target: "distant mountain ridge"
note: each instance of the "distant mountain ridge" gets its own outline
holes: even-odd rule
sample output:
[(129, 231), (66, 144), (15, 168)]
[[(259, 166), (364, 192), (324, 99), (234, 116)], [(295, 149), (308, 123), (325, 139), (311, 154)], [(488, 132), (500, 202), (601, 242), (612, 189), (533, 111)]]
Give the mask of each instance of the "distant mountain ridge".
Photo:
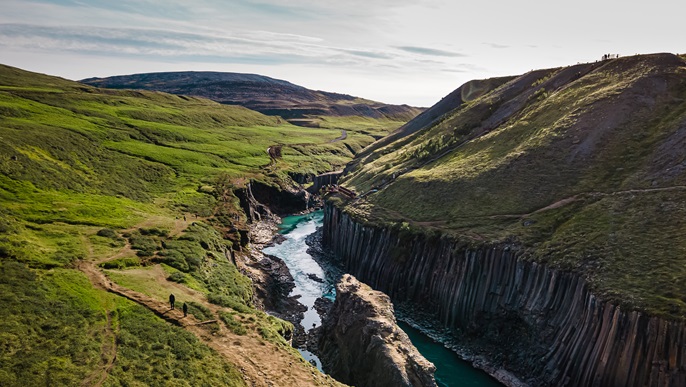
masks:
[(120, 89), (124, 88), (160, 91), (169, 93), (204, 97), (224, 104), (239, 105), (270, 115), (277, 115), (297, 124), (308, 124), (307, 119), (313, 116), (355, 116), (402, 121), (408, 121), (423, 111), (423, 109), (404, 105), (391, 105), (343, 94), (312, 90), (289, 82), (260, 75), (222, 72), (189, 72), (178, 72), (149, 73), (98, 78), (89, 78), (80, 81), (93, 86)]

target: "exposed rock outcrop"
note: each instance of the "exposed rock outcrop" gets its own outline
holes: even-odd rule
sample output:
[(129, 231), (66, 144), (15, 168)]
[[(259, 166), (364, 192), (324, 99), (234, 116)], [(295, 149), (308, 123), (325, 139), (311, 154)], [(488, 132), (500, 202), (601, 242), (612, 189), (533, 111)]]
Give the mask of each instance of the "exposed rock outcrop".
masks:
[(248, 218), (248, 222), (252, 223), (259, 222), (263, 220), (268, 221), (275, 221), (276, 218), (270, 209), (265, 205), (256, 199), (253, 193), (252, 187), (252, 183), (248, 183), (245, 187), (234, 190), (234, 193), (239, 200), (241, 208)]
[(249, 188), (254, 198), (260, 203), (267, 207), (274, 213), (280, 216), (288, 215), (306, 210), (316, 205), (316, 199), (307, 191), (290, 186), (282, 186), (270, 185), (260, 181), (251, 181)]
[(323, 322), (319, 342), (320, 357), (327, 372), (339, 381), (360, 387), (436, 386), (433, 376), (436, 367), (420, 355), (407, 336), (396, 324), (393, 307), (388, 296), (372, 289), (346, 273), (337, 285), (337, 297), (331, 312)]
[(589, 289), (587, 283), (576, 274), (554, 270), (544, 265), (523, 260), (515, 247), (506, 245), (469, 247), (449, 238), (432, 238), (408, 235), (401, 236), (399, 231), (359, 223), (335, 206), (327, 205), (325, 209), (323, 240), (342, 260), (346, 269), (374, 288), (385, 292), (391, 299), (425, 306), (436, 312), (442, 324), (486, 346), (491, 345), (491, 361), (514, 372), (536, 386), (686, 386), (686, 327), (683, 322), (667, 320), (636, 311), (624, 310), (595, 296)]
[(318, 198), (311, 194), (307, 191), (287, 184), (277, 185), (272, 185), (256, 180), (252, 180), (243, 187), (234, 190), (235, 196), (239, 199), (241, 208), (247, 216), (250, 223), (256, 223), (262, 221), (278, 222), (278, 216), (283, 216), (306, 211), (319, 204)]
[(312, 185), (308, 189), (309, 192), (314, 194), (320, 192), (321, 188), (327, 185), (337, 184), (338, 181), (344, 172), (342, 171), (334, 171), (314, 176), (312, 179)]
[(292, 343), (296, 348), (305, 345), (306, 334), (300, 322), (307, 308), (298, 301), (299, 296), (290, 296), (291, 291), (295, 288), (294, 280), (284, 261), (277, 257), (262, 253), (262, 248), (270, 244), (283, 242), (283, 237), (278, 232), (278, 225), (282, 221), (276, 213), (299, 212), (308, 209), (313, 197), (305, 190), (289, 187), (274, 186), (258, 181), (253, 181), (234, 191), (249, 222), (244, 248), (249, 243), (253, 246), (235, 262), (240, 270), (252, 280), (254, 291), (253, 303), (260, 309), (268, 311), (273, 315), (290, 322), (294, 325)]

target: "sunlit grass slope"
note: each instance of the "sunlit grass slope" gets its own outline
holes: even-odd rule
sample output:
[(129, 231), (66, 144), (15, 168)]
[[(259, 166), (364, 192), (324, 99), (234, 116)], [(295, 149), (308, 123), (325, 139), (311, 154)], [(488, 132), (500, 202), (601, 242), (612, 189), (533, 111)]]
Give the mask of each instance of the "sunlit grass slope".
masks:
[[(255, 334), (274, 344), (284, 340), (274, 332), (284, 329), (283, 323), (251, 309), (252, 284), (224, 256), (231, 243), (200, 220), (185, 231), (172, 229), (184, 215), (206, 217), (213, 215), (218, 200), (213, 189), (219, 176), (232, 182), (288, 180), (287, 171), (323, 172), (340, 167), (353, 156), (344, 141), (329, 143), (340, 136), (340, 129), (298, 127), (241, 107), (221, 105), (208, 100), (151, 92), (99, 89), (61, 79), (0, 65), (0, 299), (4, 300), (0, 318), (0, 385), (77, 385), (97, 379), (102, 366), (103, 352), (113, 338), (106, 331), (117, 331), (117, 362), (106, 376), (105, 385), (243, 385), (237, 369), (190, 334), (169, 325), (138, 306), (93, 287), (84, 274), (75, 268), (78, 261), (111, 257), (130, 243), (131, 253), (108, 263), (111, 269), (163, 262), (176, 273), (169, 278), (203, 290), (204, 300), (249, 315)], [(286, 145), (282, 159), (271, 161), (266, 148), (276, 144)], [(151, 293), (158, 285), (150, 281), (135, 290)]]
[(424, 233), (436, 228), (471, 244), (509, 243), (520, 248), (524, 257), (583, 274), (597, 294), (626, 306), (680, 319), (686, 317), (686, 178), (684, 145), (686, 140), (686, 62), (680, 57), (669, 54), (630, 57), (533, 72), (514, 78), (478, 98), (463, 103), (418, 132), (400, 138), (355, 161), (358, 166), (342, 183), (361, 192), (375, 191), (346, 209), (367, 221), (390, 224)]

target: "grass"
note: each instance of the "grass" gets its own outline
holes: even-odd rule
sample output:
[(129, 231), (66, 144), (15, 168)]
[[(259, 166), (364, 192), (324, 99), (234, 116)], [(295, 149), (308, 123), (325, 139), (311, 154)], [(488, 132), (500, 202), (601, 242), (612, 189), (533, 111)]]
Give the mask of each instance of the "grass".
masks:
[[(683, 203), (686, 198), (686, 174), (682, 173), (680, 145), (683, 141), (680, 127), (686, 118), (686, 80), (680, 58), (656, 55), (621, 58), (603, 65), (588, 64), (544, 71), (517, 79), (446, 114), (436, 124), (376, 150), (341, 183), (360, 192), (380, 189), (355, 204), (338, 197), (347, 211), (365, 221), (387, 226), (405, 223), (417, 232), (430, 233), (437, 230), (474, 245), (515, 241), (525, 250), (524, 258), (547, 263), (560, 269), (578, 272), (588, 280), (595, 293), (622, 306), (676, 319), (686, 319), (686, 273), (684, 267)], [(558, 208), (542, 210), (563, 199), (575, 199)]]
[[(0, 235), (0, 248), (4, 255), (36, 265), (61, 266), (85, 256), (86, 248), (79, 235), (92, 235), (92, 227), (119, 229), (129, 228), (152, 216), (171, 218), (187, 212), (210, 217), (217, 203), (212, 191), (202, 187), (212, 187), (217, 176), (224, 174), (231, 179), (261, 179), (286, 178), (286, 169), (316, 173), (340, 167), (353, 156), (343, 143), (328, 144), (341, 134), (338, 129), (310, 129), (293, 126), (244, 108), (222, 105), (206, 100), (149, 92), (101, 90), (73, 82), (2, 66), (0, 70), (0, 176), (0, 202), (5, 220), (14, 231)], [(265, 149), (275, 143), (289, 146), (282, 160), (266, 168), (271, 163)], [(89, 236), (90, 241), (101, 257), (116, 248), (116, 242)], [(144, 255), (154, 251), (141, 249)]]
[(0, 292), (3, 298), (3, 306), (0, 310), (0, 331), (2, 350), (0, 354), (0, 384), (4, 386), (37, 385), (79, 385), (82, 381), (100, 361), (101, 332), (106, 323), (105, 306), (112, 301), (108, 295), (93, 289), (84, 275), (72, 270), (60, 269), (44, 272), (31, 269), (24, 264), (11, 261), (2, 261), (0, 265)]
[(104, 385), (109, 386), (148, 385), (206, 385), (243, 386), (244, 383), (239, 370), (225, 361), (222, 357), (197, 339), (193, 334), (182, 329), (165, 323), (148, 310), (127, 300), (121, 299), (116, 310), (119, 320), (118, 349), (117, 360)]
[(227, 328), (235, 334), (240, 335), (257, 334), (261, 339), (272, 344), (288, 349), (292, 353), (298, 352), (288, 344), (284, 337), (292, 337), (293, 331), (293, 327), (291, 323), (266, 314), (260, 311), (248, 313), (234, 312), (224, 312), (219, 312), (219, 317)]
[[(189, 288), (208, 295), (209, 292), (204, 284), (191, 275), (184, 273), (181, 271), (163, 263), (159, 265), (165, 272), (169, 274), (168, 280), (181, 283)], [(182, 278), (182, 280), (176, 281), (169, 278), (173, 276), (177, 278)]]
[(369, 136), (383, 136), (402, 126), (405, 122), (401, 121), (397, 121), (385, 118), (380, 119), (368, 117), (346, 116), (322, 116), (315, 118), (315, 122), (322, 128), (340, 129), (368, 135)]
[(247, 330), (244, 325), (235, 318), (236, 314), (227, 312), (223, 312), (219, 314), (221, 319), (229, 330), (238, 335), (247, 335)]

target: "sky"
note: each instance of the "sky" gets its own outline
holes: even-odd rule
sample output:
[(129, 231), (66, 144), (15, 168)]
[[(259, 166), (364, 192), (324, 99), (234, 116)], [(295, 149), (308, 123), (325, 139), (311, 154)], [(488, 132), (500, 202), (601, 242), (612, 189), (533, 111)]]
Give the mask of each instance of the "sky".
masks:
[(684, 7), (681, 1), (654, 0), (647, 2), (608, 0), (559, 1), (555, 0), (477, 0), (473, 1), (411, 0), (257, 0), (0, 0), (0, 63), (75, 80), (138, 73), (172, 71), (222, 71), (260, 74), (289, 81), (313, 89), (344, 93), (388, 103), (429, 107), (468, 80), (521, 74), (534, 69), (554, 67), (598, 60), (605, 53), (627, 55), (661, 52), (685, 53), (686, 45), (681, 28)]

